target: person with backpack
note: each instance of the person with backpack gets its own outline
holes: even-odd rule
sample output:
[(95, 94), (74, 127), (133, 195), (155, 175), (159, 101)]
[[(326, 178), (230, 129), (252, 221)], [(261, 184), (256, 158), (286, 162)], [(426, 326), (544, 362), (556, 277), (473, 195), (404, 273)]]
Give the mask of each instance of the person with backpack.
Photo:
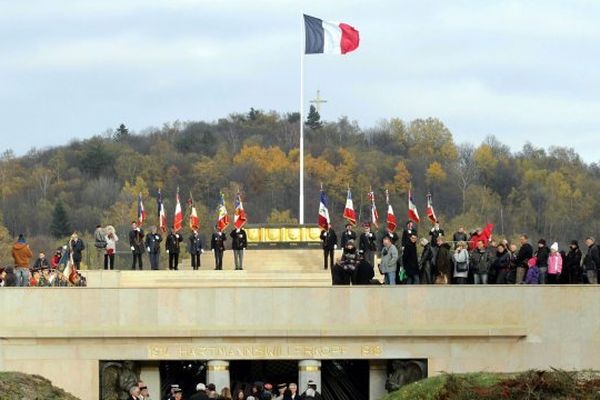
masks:
[(454, 254), (453, 253), (454, 271), (453, 276), (456, 284), (467, 284), (468, 277), (469, 271), (469, 255), (466, 242), (462, 241), (457, 244)]

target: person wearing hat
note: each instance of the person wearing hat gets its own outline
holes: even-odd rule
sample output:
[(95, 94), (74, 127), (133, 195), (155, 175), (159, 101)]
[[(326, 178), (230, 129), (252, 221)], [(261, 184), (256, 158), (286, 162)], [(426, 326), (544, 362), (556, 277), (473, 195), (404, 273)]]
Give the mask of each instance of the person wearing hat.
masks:
[(16, 242), (12, 247), (12, 256), (14, 261), (15, 267), (15, 271), (17, 279), (17, 286), (29, 286), (30, 276), (29, 269), (30, 261), (33, 255), (27, 243), (23, 234), (19, 234), (18, 238)]
[(246, 232), (243, 227), (237, 228), (237, 227), (230, 232), (230, 236), (232, 239), (232, 248), (234, 255), (234, 264), (236, 270), (243, 270), (243, 258), (245, 250), (247, 247), (247, 236)]
[(409, 244), (410, 240), (410, 236), (414, 234), (416, 235), (418, 234), (416, 225), (412, 220), (408, 220), (403, 230), (401, 241), (402, 247), (406, 247)]
[(136, 264), (139, 265), (139, 269), (142, 270), (143, 266), (142, 254), (144, 253), (144, 244), (143, 240), (145, 235), (143, 230), (139, 227), (136, 221), (131, 221), (131, 229), (129, 233), (129, 241), (130, 247), (132, 254), (132, 264), (131, 269), (134, 270), (136, 269)]
[(537, 265), (539, 273), (540, 284), (546, 284), (546, 277), (548, 269), (548, 258), (550, 252), (546, 244), (545, 238), (544, 240), (543, 238), (538, 241), (538, 248), (535, 254), (537, 261)]
[(309, 380), (308, 382), (306, 391), (302, 394), (301, 398), (304, 399), (310, 399), (321, 400), (322, 398), (321, 394), (318, 392), (317, 388), (317, 384), (313, 380)]
[(359, 251), (361, 251), (365, 260), (373, 267), (375, 262), (375, 253), (377, 249), (376, 235), (371, 230), (371, 225), (369, 222), (365, 222), (361, 225), (363, 226), (363, 231), (359, 238)]
[(215, 270), (223, 270), (223, 254), (225, 250), (225, 242), (227, 238), (226, 234), (221, 231), (217, 225), (215, 225), (215, 230), (211, 237), (211, 249), (214, 255), (215, 261)]
[(171, 384), (170, 387), (170, 391), (165, 400), (173, 400), (175, 395), (175, 390), (180, 388), (178, 384)]
[(550, 253), (548, 258), (547, 281), (548, 284), (559, 284), (559, 278), (563, 268), (562, 257), (559, 251), (559, 246), (557, 242), (554, 242), (550, 248)]
[(563, 282), (567, 284), (582, 284), (582, 272), (583, 272), (581, 267), (582, 253), (579, 247), (577, 240), (572, 240), (570, 244), (568, 253), (565, 258), (565, 262), (563, 268), (563, 274), (564, 278)]
[(356, 241), (357, 236), (356, 235), (352, 228), (353, 228), (353, 224), (349, 222), (345, 225), (346, 230), (342, 233), (341, 238), (341, 247), (344, 248), (347, 242), (350, 240)]
[(206, 389), (206, 387), (204, 383), (198, 383), (196, 386), (196, 393), (191, 396), (189, 400), (205, 400), (209, 399)]
[(284, 394), (287, 388), (287, 383), (281, 383), (277, 385), (277, 394), (275, 398), (274, 396), (274, 400), (283, 400), (284, 398)]
[(191, 264), (193, 270), (198, 270), (201, 265), (201, 256), (204, 252), (203, 247), (203, 242), (201, 237), (199, 234), (198, 230), (194, 229), (192, 233), (189, 237), (188, 251), (191, 256)]
[(180, 249), (180, 244), (183, 240), (183, 236), (181, 235), (173, 228), (167, 236), (165, 243), (165, 248), (168, 255), (169, 270), (178, 270)]
[(159, 270), (160, 250), (160, 244), (163, 239), (156, 226), (152, 226), (149, 234), (145, 236), (145, 246), (149, 256), (150, 265), (152, 270)]

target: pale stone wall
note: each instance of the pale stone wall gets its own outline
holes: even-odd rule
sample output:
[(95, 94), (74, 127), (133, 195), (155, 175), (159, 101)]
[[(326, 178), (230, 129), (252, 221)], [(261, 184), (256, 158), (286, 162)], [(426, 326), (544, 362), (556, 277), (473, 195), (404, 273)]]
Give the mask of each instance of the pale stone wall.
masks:
[(0, 288), (0, 370), (14, 370), (39, 374), (85, 400), (98, 398), (98, 360), (216, 359), (223, 360), (256, 358), (273, 359), (372, 359), (425, 358), (429, 360), (429, 374), (436, 374), (442, 371), (516, 371), (532, 368), (600, 368), (600, 288), (596, 286), (417, 286), (409, 287), (257, 288), (154, 288), (142, 289)]

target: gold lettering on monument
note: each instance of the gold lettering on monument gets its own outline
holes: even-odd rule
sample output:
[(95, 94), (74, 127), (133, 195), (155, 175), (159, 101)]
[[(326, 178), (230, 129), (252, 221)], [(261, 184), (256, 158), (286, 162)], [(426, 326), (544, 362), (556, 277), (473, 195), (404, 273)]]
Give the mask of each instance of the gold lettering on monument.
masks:
[(306, 358), (331, 359), (349, 357), (376, 358), (383, 355), (383, 349), (381, 345), (375, 344), (353, 344), (343, 345), (339, 344), (321, 345), (290, 344), (284, 345), (276, 344), (272, 345), (252, 344), (222, 344), (214, 345), (192, 344), (168, 344), (164, 345), (148, 345), (148, 359), (213, 359), (217, 358), (232, 359), (259, 359)]

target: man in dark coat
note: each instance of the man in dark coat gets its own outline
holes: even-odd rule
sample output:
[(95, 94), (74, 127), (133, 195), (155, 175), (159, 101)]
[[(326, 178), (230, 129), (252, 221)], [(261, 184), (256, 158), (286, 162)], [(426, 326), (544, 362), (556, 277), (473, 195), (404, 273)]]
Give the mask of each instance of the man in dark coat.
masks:
[[(437, 242), (438, 237), (443, 236), (444, 236), (444, 230), (440, 228), (439, 221), (438, 219), (428, 234), (432, 237), (430, 242), (432, 246), (432, 247), (437, 248), (438, 246), (438, 240)], [(445, 243), (445, 241), (442, 242)]]
[(243, 258), (244, 252), (247, 247), (247, 238), (246, 231), (242, 228), (237, 228), (231, 231), (230, 235), (232, 239), (232, 248), (234, 255), (234, 262), (236, 270), (243, 270)]
[(129, 233), (129, 240), (130, 248), (132, 252), (132, 265), (131, 269), (134, 270), (136, 269), (136, 264), (139, 265), (139, 269), (142, 270), (143, 268), (142, 254), (144, 253), (144, 231), (138, 226), (136, 221), (132, 221), (131, 225), (131, 229)]
[(321, 231), (320, 237), (324, 256), (324, 269), (327, 270), (328, 268), (332, 269), (334, 261), (334, 250), (337, 249), (337, 236), (335, 232), (331, 226), (329, 226), (329, 229)]
[(590, 236), (586, 240), (585, 242), (588, 249), (584, 258), (583, 265), (585, 269), (587, 283), (592, 284), (600, 283), (600, 249), (595, 242), (595, 238)]
[(582, 253), (579, 247), (577, 239), (570, 242), (569, 251), (566, 255), (565, 260), (563, 264), (563, 271), (561, 275), (565, 275), (566, 277), (564, 283), (569, 284), (582, 284), (582, 269), (581, 267)]
[(69, 242), (69, 247), (71, 254), (71, 256), (75, 269), (79, 270), (82, 259), (82, 253), (85, 248), (84, 242), (78, 237), (78, 233), (74, 231)]
[(197, 230), (194, 230), (189, 238), (188, 251), (191, 256), (191, 265), (194, 270), (198, 270), (201, 265), (201, 255), (204, 251), (203, 250), (203, 245), (202, 240)]
[(183, 240), (183, 237), (173, 229), (172, 229), (169, 235), (167, 236), (165, 245), (167, 254), (169, 255), (169, 270), (178, 270), (179, 257), (180, 251), (180, 244)]
[(416, 243), (418, 238), (416, 232), (409, 235), (409, 239), (407, 243), (404, 247), (402, 258), (403, 263), (402, 263), (407, 275), (407, 284), (420, 284), (419, 271), (419, 263), (417, 253)]
[(353, 226), (351, 223), (347, 223), (345, 227), (346, 229), (342, 234), (340, 244), (342, 249), (345, 248), (347, 242), (350, 240), (356, 241), (357, 236), (355, 231), (353, 230)]
[(409, 220), (406, 224), (404, 229), (403, 230), (401, 242), (403, 247), (407, 246), (409, 244), (411, 235), (415, 234), (416, 236), (417, 234), (417, 228), (416, 224), (412, 221)]
[(548, 259), (550, 252), (548, 247), (547, 247), (545, 239), (540, 239), (538, 242), (538, 248), (535, 254), (537, 260), (537, 264), (539, 272), (539, 276), (540, 284), (546, 284), (546, 278), (548, 267)]
[(215, 261), (215, 270), (223, 270), (222, 264), (223, 258), (223, 254), (225, 250), (225, 242), (227, 239), (226, 235), (215, 226), (215, 231), (211, 237), (211, 249), (214, 255)]
[(376, 235), (371, 230), (371, 226), (369, 222), (365, 222), (363, 225), (364, 230), (361, 234), (359, 240), (359, 249), (362, 253), (365, 261), (371, 264), (372, 268), (374, 265), (374, 259), (377, 248)]
[(519, 239), (521, 246), (517, 253), (515, 262), (517, 271), (516, 272), (516, 283), (520, 284), (524, 282), (525, 277), (528, 267), (528, 262), (533, 256), (533, 249), (530, 243), (528, 243), (528, 236), (525, 234), (521, 234)]
[(437, 249), (435, 259), (435, 263), (436, 271), (437, 275), (435, 279), (435, 283), (443, 284), (447, 284), (452, 277), (453, 269), (453, 264), (451, 260), (452, 256), (450, 250), (450, 245), (444, 241), (443, 236), (437, 236)]
[(463, 241), (466, 242), (468, 241), (468, 236), (466, 232), (465, 231), (464, 227), (459, 227), (458, 231), (453, 234), (453, 242), (456, 243)]
[(152, 226), (150, 234), (146, 235), (145, 240), (145, 246), (149, 256), (151, 268), (153, 270), (159, 270), (160, 247), (160, 243), (162, 242), (162, 236), (158, 232), (156, 226)]
[(434, 259), (434, 254), (431, 245), (426, 238), (421, 238), (421, 244), (423, 247), (419, 263), (421, 272), (420, 275), (420, 282), (423, 284), (433, 284), (433, 277), (435, 276)]

